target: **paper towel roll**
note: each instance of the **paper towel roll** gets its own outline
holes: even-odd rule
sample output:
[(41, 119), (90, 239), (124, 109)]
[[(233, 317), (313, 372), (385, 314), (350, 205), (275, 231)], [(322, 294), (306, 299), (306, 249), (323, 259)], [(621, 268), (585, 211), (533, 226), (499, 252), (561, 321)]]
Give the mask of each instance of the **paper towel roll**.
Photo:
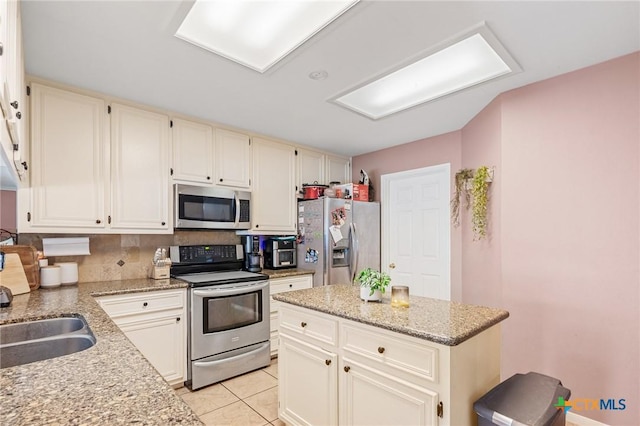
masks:
[(61, 285), (61, 271), (59, 266), (48, 266), (40, 268), (41, 279), (40, 280), (40, 287), (46, 288), (51, 287), (56, 287)]
[(54, 265), (60, 267), (61, 281), (60, 279), (62, 285), (72, 285), (78, 283), (78, 266), (76, 262), (61, 262)]

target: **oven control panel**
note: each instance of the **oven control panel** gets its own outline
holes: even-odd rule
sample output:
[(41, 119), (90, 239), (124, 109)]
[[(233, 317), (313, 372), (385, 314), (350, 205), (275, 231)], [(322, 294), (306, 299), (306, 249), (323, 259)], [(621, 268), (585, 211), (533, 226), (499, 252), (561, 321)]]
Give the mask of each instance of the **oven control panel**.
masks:
[(242, 245), (191, 245), (187, 246), (170, 246), (169, 251), (172, 264), (195, 264), (216, 263), (233, 262), (242, 261), (244, 257)]

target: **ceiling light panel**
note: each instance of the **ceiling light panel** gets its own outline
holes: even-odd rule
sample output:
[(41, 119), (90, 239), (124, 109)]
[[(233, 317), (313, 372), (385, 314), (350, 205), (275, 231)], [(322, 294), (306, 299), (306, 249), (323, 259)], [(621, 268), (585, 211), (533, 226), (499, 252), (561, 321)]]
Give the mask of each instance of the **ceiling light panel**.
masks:
[(415, 106), (513, 72), (520, 71), (519, 67), (484, 25), (479, 29), (475, 29), (471, 35), (467, 34), (460, 40), (421, 59), (337, 97), (333, 101), (345, 107), (375, 120)]
[(353, 6), (359, 0), (282, 0), (278, 1), (258, 0), (249, 1), (243, 0), (196, 0), (175, 35), (179, 38), (260, 72), (264, 72)]

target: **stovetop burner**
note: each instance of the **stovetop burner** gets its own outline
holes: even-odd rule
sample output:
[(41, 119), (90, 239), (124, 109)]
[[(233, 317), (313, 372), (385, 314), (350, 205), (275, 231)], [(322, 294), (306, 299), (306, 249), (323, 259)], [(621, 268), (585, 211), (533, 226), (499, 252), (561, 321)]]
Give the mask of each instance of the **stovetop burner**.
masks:
[(269, 279), (267, 275), (242, 270), (244, 257), (244, 251), (242, 245), (193, 245), (189, 246), (171, 246), (169, 250), (172, 262), (171, 271), (171, 276), (189, 283), (190, 287), (199, 287), (209, 285), (216, 285), (264, 280)]

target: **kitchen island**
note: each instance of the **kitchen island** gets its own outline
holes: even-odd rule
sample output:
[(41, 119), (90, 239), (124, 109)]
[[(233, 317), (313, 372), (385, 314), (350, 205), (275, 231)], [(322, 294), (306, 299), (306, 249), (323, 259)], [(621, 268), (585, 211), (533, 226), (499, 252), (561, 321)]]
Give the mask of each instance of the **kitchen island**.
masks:
[(202, 425), (199, 419), (136, 348), (97, 303), (93, 297), (186, 288), (186, 283), (174, 279), (160, 280), (137, 279), (131, 280), (96, 282), (48, 289), (39, 289), (26, 294), (15, 296), (10, 307), (0, 309), (0, 324), (80, 314), (85, 318), (97, 341), (93, 347), (73, 354), (0, 370), (0, 425), (57, 424), (107, 425), (137, 423), (148, 425)]
[(504, 310), (412, 296), (409, 308), (393, 308), (388, 296), (381, 302), (363, 302), (359, 297), (359, 286), (334, 285), (273, 295), (280, 304), (279, 392), (280, 418), (289, 424), (322, 424), (467, 425), (476, 424), (472, 403), (500, 381), (500, 323), (510, 315)]

